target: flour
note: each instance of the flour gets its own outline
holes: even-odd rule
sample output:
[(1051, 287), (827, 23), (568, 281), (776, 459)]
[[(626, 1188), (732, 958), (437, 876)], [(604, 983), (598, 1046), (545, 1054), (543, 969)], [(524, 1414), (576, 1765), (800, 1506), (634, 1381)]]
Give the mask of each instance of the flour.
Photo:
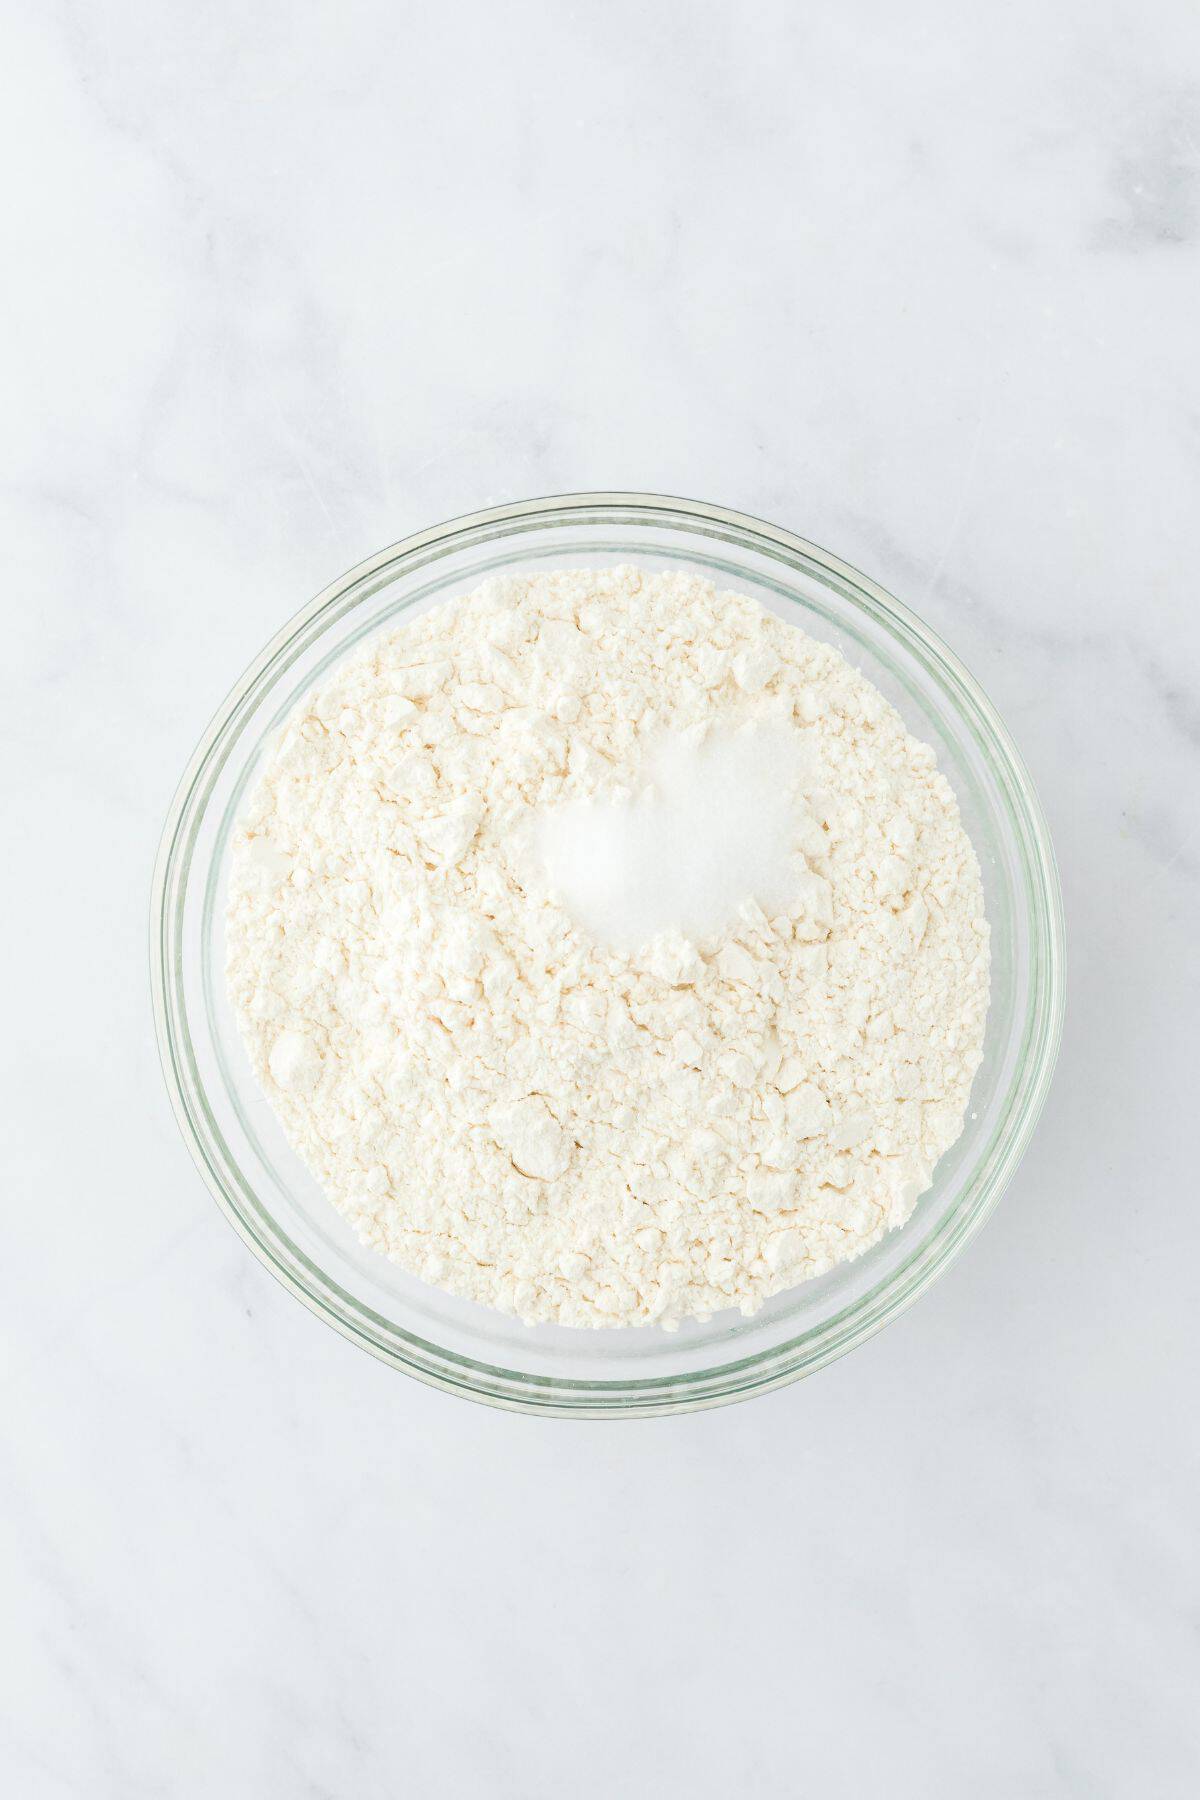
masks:
[(692, 574), (614, 569), (498, 579), (367, 646), (300, 705), (274, 745), (235, 839), (228, 908), (228, 989), (254, 1068), (292, 1143), (361, 1238), (428, 1282), (536, 1323), (673, 1325), (735, 1305), (750, 1315), (770, 1296), (864, 1251), (907, 1218), (961, 1125), (981, 1050), (988, 995), (988, 943), (979, 870), (948, 785), (878, 692), (831, 648)]

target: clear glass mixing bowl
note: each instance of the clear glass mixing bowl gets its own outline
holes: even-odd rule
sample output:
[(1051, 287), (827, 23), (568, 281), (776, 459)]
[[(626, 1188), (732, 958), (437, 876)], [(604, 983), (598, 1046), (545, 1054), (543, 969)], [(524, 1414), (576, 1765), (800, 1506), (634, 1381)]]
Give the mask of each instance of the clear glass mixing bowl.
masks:
[[(808, 1374), (863, 1341), (913, 1301), (955, 1257), (995, 1205), (1027, 1145), (1052, 1077), (1063, 1011), (1063, 934), (1060, 893), (1044, 817), (1020, 758), (996, 711), (958, 660), (912, 613), (842, 561), (784, 530), (715, 506), (648, 495), (607, 493), (549, 498), (487, 510), (427, 530), (366, 560), (319, 595), (269, 643), (223, 703), (187, 768), (165, 826), (153, 884), (151, 954), (154, 1009), (164, 1071), (180, 1127), (213, 1194), (256, 1255), (316, 1313), (377, 1356), (433, 1385), (505, 1408), (561, 1416), (633, 1416), (689, 1410), (741, 1399)], [(309, 686), (366, 636), (476, 584), (493, 570), (616, 563), (689, 567), (743, 592), (840, 649), (895, 704), (913, 733), (931, 744), (958, 797), (982, 865), (993, 944), (993, 992), (985, 1048), (966, 1129), (908, 1224), (862, 1258), (772, 1300), (752, 1319), (729, 1312), (670, 1334), (654, 1328), (589, 1331), (524, 1325), (426, 1286), (359, 1244), (288, 1146), (252, 1075), (224, 994), (223, 903), (232, 825), (273, 732)]]

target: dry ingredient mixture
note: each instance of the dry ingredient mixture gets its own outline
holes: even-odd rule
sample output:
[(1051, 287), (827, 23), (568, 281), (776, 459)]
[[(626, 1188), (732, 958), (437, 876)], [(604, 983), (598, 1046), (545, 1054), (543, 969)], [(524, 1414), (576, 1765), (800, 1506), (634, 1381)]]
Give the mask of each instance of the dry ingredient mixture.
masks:
[(362, 1239), (429, 1283), (535, 1323), (668, 1326), (734, 1306), (751, 1315), (768, 1297), (863, 1251), (908, 1218), (938, 1159), (958, 1136), (981, 1051), (988, 997), (988, 936), (978, 863), (931, 750), (909, 737), (894, 709), (832, 648), (692, 573), (619, 567), (498, 578), (367, 645), (301, 703), (275, 743), (235, 838), (228, 908), (228, 987), (255, 1071), (294, 1146)]

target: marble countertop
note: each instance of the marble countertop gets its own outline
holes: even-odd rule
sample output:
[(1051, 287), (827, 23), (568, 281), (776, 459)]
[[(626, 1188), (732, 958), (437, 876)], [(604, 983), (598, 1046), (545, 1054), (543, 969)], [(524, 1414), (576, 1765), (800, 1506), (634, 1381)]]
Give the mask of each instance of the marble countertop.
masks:
[[(2, 1293), (4, 1640), (0, 1785), (19, 1798), (650, 1800), (652, 1796), (1181, 1797), (1198, 1789), (1197, 1121), (1199, 991), (1200, 27), (1192, 0), (1085, 4), (539, 5), (85, 5), (7, 11), (0, 534), (9, 598), (3, 667), (7, 945)], [(220, 697), (275, 627), (344, 567), (413, 529), (501, 499), (615, 485), (701, 497), (763, 515), (837, 550), (916, 608), (958, 649), (1008, 719), (1039, 784), (1059, 850), (1070, 934), (1069, 1017), (1058, 1079), (1034, 1145), (996, 1216), (947, 1278), (884, 1335), (816, 1378), (745, 1406), (678, 1420), (585, 1426), (507, 1417), (422, 1388), (340, 1340), (271, 1281), (220, 1217), (176, 1133), (156, 1063), (146, 975), (146, 897), (158, 830), (178, 773)]]

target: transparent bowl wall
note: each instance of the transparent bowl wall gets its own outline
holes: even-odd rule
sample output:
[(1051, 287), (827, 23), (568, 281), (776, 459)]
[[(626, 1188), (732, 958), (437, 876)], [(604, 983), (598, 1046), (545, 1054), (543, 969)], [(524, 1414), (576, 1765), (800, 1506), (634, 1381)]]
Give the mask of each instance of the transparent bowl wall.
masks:
[[(960, 1250), (994, 1205), (1024, 1150), (1048, 1086), (1061, 1025), (1062, 908), (1044, 819), (1015, 747), (983, 693), (946, 647), (899, 603), (841, 561), (784, 531), (717, 507), (651, 496), (604, 494), (547, 499), (495, 509), (437, 526), (371, 558), (323, 592), (272, 641), (222, 705), (184, 776), (168, 819), (154, 877), (151, 959), (156, 1019), (167, 1082), (182, 1130), (211, 1190), (252, 1249), (314, 1311), (371, 1352), (429, 1383), (500, 1406), (562, 1416), (644, 1415), (713, 1405), (747, 1396), (813, 1371), (865, 1339), (913, 1300)], [(894, 702), (913, 733), (934, 746), (980, 857), (992, 930), (993, 986), (985, 1049), (966, 1128), (907, 1225), (860, 1259), (772, 1300), (751, 1320), (729, 1312), (670, 1334), (656, 1328), (586, 1330), (526, 1326), (430, 1288), (360, 1246), (292, 1152), (252, 1076), (225, 997), (223, 913), (231, 828), (275, 729), (309, 687), (361, 640), (474, 585), (492, 571), (614, 564), (685, 566), (758, 598), (771, 610), (838, 648)]]

